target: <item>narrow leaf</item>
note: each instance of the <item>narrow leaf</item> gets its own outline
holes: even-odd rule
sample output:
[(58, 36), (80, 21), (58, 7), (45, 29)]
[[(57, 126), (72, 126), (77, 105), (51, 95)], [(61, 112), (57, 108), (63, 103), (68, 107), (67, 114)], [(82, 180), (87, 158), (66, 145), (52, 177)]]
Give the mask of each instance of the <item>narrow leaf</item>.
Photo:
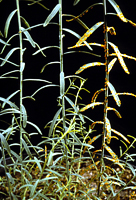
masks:
[(113, 85), (108, 81), (107, 80), (107, 84), (115, 101), (118, 106), (120, 107), (121, 106), (121, 102), (118, 96), (118, 94), (117, 94), (115, 89)]
[(64, 96), (67, 101), (70, 105), (71, 105), (72, 109), (73, 107), (76, 113), (76, 115), (77, 113), (82, 122), (84, 122), (84, 119), (82, 115), (81, 116), (81, 112), (80, 114), (78, 109), (72, 101), (66, 96)]
[(27, 124), (30, 124), (32, 126), (42, 135), (42, 133), (38, 126), (35, 124), (29, 121), (27, 121)]
[(32, 155), (29, 149), (29, 148), (23, 138), (22, 137), (22, 142), (26, 152), (27, 152), (28, 156), (32, 158)]
[(21, 30), (25, 35), (28, 40), (32, 46), (33, 47), (35, 48), (36, 47), (35, 43), (32, 38), (30, 34), (25, 28), (21, 27)]
[(45, 50), (49, 48), (58, 48), (59, 50), (59, 46), (46, 46), (48, 47), (39, 48), (39, 50), (38, 50), (34, 53), (31, 55), (35, 55), (43, 51), (44, 50)]
[[(81, 36), (75, 32), (69, 29), (65, 28), (62, 29), (67, 32), (68, 32), (73, 35), (79, 39), (81, 38)], [(85, 41), (83, 43), (91, 50), (93, 50), (89, 44)], [(78, 46), (74, 45), (76, 46), (70, 47), (68, 49), (72, 48), (76, 48)]]
[(110, 122), (108, 118), (106, 118), (106, 135), (107, 143), (110, 144), (111, 138), (111, 126)]
[(73, 4), (73, 6), (77, 5), (80, 1), (81, 0), (75, 0)]
[(8, 144), (8, 143), (3, 135), (0, 133), (0, 136), (1, 142), (4, 146), (6, 150), (9, 154), (10, 156), (11, 154), (10, 148)]
[(25, 67), (25, 63), (23, 62), (21, 62), (20, 71), (20, 72), (24, 72), (23, 71)]
[(58, 118), (58, 116), (59, 116), (62, 109), (62, 106), (56, 113), (52, 121), (49, 131), (49, 137), (51, 137), (53, 130), (55, 124)]
[(78, 71), (77, 70), (75, 74), (79, 74), (80, 73), (84, 70), (90, 67), (97, 66), (105, 65), (105, 63), (97, 62), (92, 62), (94, 63), (89, 63), (84, 65), (80, 67)]
[(60, 64), (60, 62), (58, 61), (54, 61), (49, 63), (48, 63), (42, 68), (40, 73), (42, 73), (44, 70), (46, 66), (53, 64)]
[(26, 20), (26, 19), (21, 16), (20, 19), (21, 17), (21, 22), (27, 27), (25, 28), (30, 28), (29, 30), (31, 30), (30, 25), (29, 24)]
[(124, 22), (128, 22), (128, 21), (124, 16), (120, 8), (119, 9), (119, 5), (117, 5), (117, 3), (113, 0), (108, 0), (109, 2), (113, 7), (117, 13), (117, 16)]
[(2, 101), (8, 104), (12, 107), (18, 110), (18, 107), (13, 103), (9, 101), (7, 101), (9, 100), (2, 97), (0, 97), (0, 101)]
[(80, 112), (83, 112), (88, 109), (95, 106), (105, 104), (101, 102), (96, 102), (94, 103), (88, 104), (88, 105), (80, 109)]
[(113, 132), (124, 139), (126, 142), (130, 144), (130, 141), (122, 134), (114, 129), (111, 129), (112, 133)]
[(108, 73), (109, 73), (117, 60), (117, 58), (116, 58), (112, 59), (112, 60), (108, 65)]
[(116, 56), (117, 56), (120, 63), (122, 67), (127, 74), (130, 74), (130, 72), (129, 72), (127, 67), (123, 59), (122, 55), (119, 50), (117, 46), (110, 42), (108, 42), (114, 50), (116, 54)]
[(21, 107), (22, 107), (23, 121), (23, 127), (25, 128), (27, 124), (27, 113), (25, 108), (23, 104)]
[(57, 4), (49, 15), (45, 21), (43, 25), (43, 27), (47, 26), (52, 19), (57, 13), (61, 7), (61, 4)]
[(64, 72), (61, 72), (60, 75), (60, 95), (63, 96), (64, 95), (65, 87), (64, 76)]
[(101, 26), (104, 22), (99, 22), (97, 23), (88, 30), (87, 31), (80, 39), (76, 44), (76, 47), (79, 47), (86, 39), (87, 41), (87, 39), (95, 30)]
[[(8, 97), (7, 98), (6, 100), (8, 101), (20, 91), (21, 90), (18, 90), (13, 93)], [(4, 108), (6, 103), (5, 100), (2, 105), (2, 108)]]
[(16, 13), (17, 9), (13, 11), (12, 11), (8, 17), (5, 24), (4, 32), (5, 38), (7, 38), (9, 27), (11, 20), (15, 13)]
[(20, 49), (18, 47), (16, 48), (14, 48), (10, 50), (8, 54), (7, 54), (5, 58), (1, 64), (2, 67), (7, 61), (9, 57), (13, 54), (15, 50)]
[(1, 39), (0, 38), (0, 43), (4, 44), (5, 45), (9, 45), (7, 46), (11, 45), (7, 43)]
[(110, 107), (107, 107), (107, 110), (113, 110), (118, 117), (121, 118), (122, 118), (121, 114), (114, 108)]

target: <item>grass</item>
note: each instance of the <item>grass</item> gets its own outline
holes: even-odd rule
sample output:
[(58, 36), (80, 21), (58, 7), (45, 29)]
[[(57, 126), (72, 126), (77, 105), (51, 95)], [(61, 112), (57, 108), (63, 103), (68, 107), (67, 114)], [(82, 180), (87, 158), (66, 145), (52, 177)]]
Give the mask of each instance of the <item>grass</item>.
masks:
[[(8, 16), (5, 25), (3, 39), (0, 40), (3, 46), (1, 53), (3, 55), (6, 50), (8, 52), (2, 60), (1, 67), (5, 65), (11, 65), (13, 68), (18, 67), (1, 75), (1, 79), (6, 78), (15, 79), (19, 79), (19, 88), (7, 97), (0, 97), (1, 105), (1, 109), (0, 114), (3, 120), (6, 114), (10, 120), (10, 123), (7, 122), (7, 128), (0, 128), (1, 150), (1, 162), (0, 166), (4, 173), (1, 177), (0, 187), (1, 189), (1, 198), (6, 199), (29, 199), (33, 200), (40, 199), (69, 199), (109, 199), (123, 199), (127, 198), (131, 199), (135, 199), (136, 177), (136, 172), (135, 167), (132, 163), (135, 159), (135, 154), (129, 153), (129, 149), (134, 148), (136, 138), (130, 135), (127, 137), (118, 131), (112, 128), (108, 113), (112, 111), (121, 119), (121, 115), (117, 109), (110, 106), (108, 99), (112, 97), (118, 107), (122, 106), (121, 105), (120, 95), (126, 95), (136, 97), (135, 94), (127, 92), (119, 93), (111, 82), (110, 73), (118, 60), (125, 73), (129, 75), (129, 70), (124, 61), (124, 57), (136, 60), (136, 58), (122, 53), (116, 45), (108, 40), (109, 34), (116, 35), (115, 27), (108, 27), (108, 23), (107, 2), (116, 11), (110, 15), (116, 15), (122, 22), (136, 26), (136, 24), (124, 16), (120, 8), (114, 0), (109, 0), (91, 5), (77, 16), (70, 14), (63, 14), (63, 1), (59, 0), (58, 3), (41, 23), (30, 26), (26, 19), (21, 16), (21, 2), (16, 0), (16, 7)], [(57, 97), (58, 107), (53, 119), (48, 122), (44, 128), (49, 130), (48, 135), (43, 135), (41, 130), (37, 124), (28, 120), (27, 108), (24, 103), (26, 99), (36, 100), (36, 95), (42, 90), (47, 88), (51, 90), (52, 87), (59, 87), (59, 96)], [(41, 73), (45, 72), (47, 67), (59, 64), (60, 70), (58, 74), (59, 80), (59, 84), (37, 77), (24, 79), (23, 75), (27, 65), (27, 60), (24, 59), (26, 51), (25, 42), (35, 49), (34, 56), (40, 54), (45, 57), (44, 50), (57, 49), (59, 53), (59, 60), (51, 61), (47, 62), (41, 70)], [(100, 59), (97, 61), (91, 61), (82, 65), (73, 75), (65, 76), (64, 54), (77, 53), (78, 51), (69, 50), (63, 53), (64, 47), (64, 32), (68, 40), (67, 34), (77, 38), (77, 42), (66, 49), (76, 49), (85, 46), (86, 50), (81, 52)], [(82, 101), (82, 93), (89, 92), (85, 87), (87, 79), (77, 75), (96, 66), (100, 66), (104, 68), (105, 78), (104, 85), (99, 89), (92, 96), (91, 102), (84, 104), (84, 95)], [(59, 46), (50, 46), (42, 47), (34, 40), (30, 30), (41, 28), (47, 30), (49, 25), (60, 27), (57, 34)], [(97, 6), (101, 6), (103, 13), (103, 18), (90, 28), (81, 19), (82, 16), (89, 12), (94, 6), (97, 10)], [(73, 30), (68, 28), (63, 28), (63, 20), (66, 16), (68, 22), (78, 22), (85, 30), (82, 36)], [(38, 88), (32, 95), (24, 96), (25, 91), (24, 87), (25, 81), (28, 83), (32, 81), (46, 84)], [(85, 115), (86, 111), (95, 109), (98, 106), (103, 108), (103, 120), (93, 121), (89, 115)], [(88, 44), (87, 39), (98, 32), (103, 25), (103, 30), (102, 34), (105, 42), (101, 43), (92, 42)], [(9, 33), (10, 25), (15, 14), (17, 18), (18, 30), (7, 39)], [(112, 140), (119, 140), (121, 137), (122, 143), (119, 156), (110, 146)], [(31, 0), (28, 5), (35, 6), (41, 6), (45, 13), (49, 9), (44, 5), (42, 1), (35, 1)], [(99, 58), (100, 56), (93, 52), (93, 46), (104, 49), (104, 58)], [(42, 135), (40, 142), (34, 145), (32, 138), (36, 134)], [(102, 126), (102, 133), (95, 134), (95, 129), (96, 125)], [(19, 38), (19, 46), (14, 47), (11, 40)], [(10, 57), (17, 51), (18, 58), (11, 62)], [(35, 132), (28, 133), (27, 128), (29, 124)], [(100, 93), (103, 93), (104, 99), (99, 101), (98, 100)], [(97, 148), (96, 142), (101, 139), (101, 147)], [(51, 21), (58, 15), (60, 19), (56, 22)], [(20, 139), (16, 142), (13, 138), (18, 134)], [(75, 0), (73, 4), (77, 5), (81, 0)], [(86, 121), (89, 121), (89, 128), (86, 127)], [(18, 154), (15, 147), (19, 147), (19, 153)], [(19, 101), (15, 98), (19, 93)], [(19, 74), (14, 77), (14, 73)], [(10, 163), (7, 162), (9, 156)], [(122, 190), (124, 192), (122, 198)]]

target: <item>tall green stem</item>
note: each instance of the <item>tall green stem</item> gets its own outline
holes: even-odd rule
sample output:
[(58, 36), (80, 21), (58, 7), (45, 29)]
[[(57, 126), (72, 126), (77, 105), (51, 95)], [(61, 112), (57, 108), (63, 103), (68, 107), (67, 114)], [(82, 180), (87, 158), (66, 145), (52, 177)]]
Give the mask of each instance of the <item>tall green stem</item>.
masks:
[[(104, 165), (103, 167), (104, 148), (105, 150), (104, 144), (105, 146), (106, 133), (107, 129), (106, 131), (106, 121), (107, 115), (108, 99), (108, 88), (107, 81), (109, 81), (108, 65), (109, 59), (108, 60), (109, 55), (108, 44), (108, 40), (107, 23), (107, 11), (106, 0), (102, 0), (103, 2), (103, 6), (104, 12), (103, 10), (104, 16), (104, 23), (103, 27), (104, 31), (104, 48), (105, 64), (105, 92), (104, 109), (104, 123), (103, 127), (102, 142), (102, 146), (101, 163), (101, 174), (103, 170)], [(100, 184), (101, 182), (101, 177), (100, 179)], [(97, 191), (100, 192), (100, 190)]]
[(23, 105), (22, 99), (23, 93), (22, 95), (23, 87), (23, 71), (21, 70), (23, 63), (23, 52), (22, 37), (21, 26), (20, 13), (19, 0), (16, 0), (17, 12), (18, 19), (19, 35), (19, 41), (20, 45), (19, 43), (20, 49), (20, 156), (22, 160), (22, 123), (23, 119), (22, 112), (22, 103)]
[[(66, 130), (65, 115), (65, 98), (64, 100), (65, 86), (64, 72), (63, 65), (63, 41), (62, 24), (62, 0), (59, 0), (59, 3), (61, 6), (59, 10), (59, 40), (60, 56), (60, 95), (62, 98), (62, 111), (63, 127), (63, 131), (65, 134)], [(65, 143), (65, 149), (64, 153), (66, 157), (66, 167), (68, 180), (70, 180), (69, 173), (69, 169), (68, 158), (66, 144), (67, 146), (67, 134), (64, 139)], [(69, 189), (68, 196), (68, 200), (70, 199), (70, 187), (68, 183), (68, 191)]]

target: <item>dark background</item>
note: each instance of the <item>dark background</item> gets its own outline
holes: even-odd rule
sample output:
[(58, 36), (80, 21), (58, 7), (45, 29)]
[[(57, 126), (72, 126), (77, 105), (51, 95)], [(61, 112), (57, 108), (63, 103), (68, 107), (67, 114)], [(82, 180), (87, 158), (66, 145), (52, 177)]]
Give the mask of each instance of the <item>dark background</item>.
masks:
[[(43, 57), (42, 54), (32, 55), (37, 49), (32, 48), (29, 42), (24, 41), (22, 46), (27, 48), (24, 54), (24, 61), (26, 64), (24, 72), (24, 78), (37, 78), (47, 80), (59, 85), (59, 75), (60, 69), (59, 64), (50, 65), (46, 67), (43, 73), (40, 72), (43, 66), (49, 62), (55, 61), (59, 61), (59, 52), (57, 48), (51, 48), (44, 51), (47, 57)], [(38, 125), (45, 136), (48, 134), (48, 129), (44, 129), (44, 126), (52, 119), (59, 107), (57, 107), (57, 98), (59, 95), (59, 87), (50, 87), (40, 91), (40, 92), (35, 95), (36, 102), (26, 98), (23, 102), (26, 108), (28, 115), (28, 120)], [(121, 102), (121, 107), (117, 107), (115, 102), (112, 97), (109, 97), (109, 106), (114, 107), (119, 111), (122, 116), (122, 120), (118, 118), (113, 111), (108, 112), (108, 117), (110, 120), (112, 128), (120, 132), (126, 136), (132, 134), (135, 138), (136, 112), (136, 98), (129, 96), (120, 96)], [(134, 27), (128, 23), (123, 23), (117, 16), (111, 15), (113, 16), (108, 15), (108, 26), (112, 26), (115, 28), (117, 35), (112, 37), (109, 33), (109, 41), (113, 43), (119, 47), (120, 52), (129, 55), (136, 57), (136, 27)], [(130, 75), (126, 74), (117, 60), (110, 74), (110, 81), (114, 86), (117, 92), (128, 92), (136, 94), (136, 61), (125, 58), (123, 58), (130, 72)], [(46, 10), (38, 4), (28, 6), (29, 1), (20, 1), (20, 9), (21, 14), (29, 23), (31, 27), (39, 23), (43, 23), (49, 14), (58, 2), (57, 0), (49, 0), (40, 2), (50, 10)], [(84, 64), (92, 62), (104, 62), (104, 55), (103, 48), (93, 46), (93, 53), (101, 55), (101, 58), (86, 54), (77, 53), (64, 55), (64, 68), (65, 76), (72, 75)], [(91, 93), (82, 92), (81, 94), (83, 103), (89, 104), (94, 93), (96, 91), (103, 87), (105, 75), (104, 70), (104, 66), (97, 66), (85, 70), (85, 71), (80, 74), (83, 78), (87, 78), (85, 86)], [(55, 46), (59, 45), (59, 29), (57, 25), (51, 25), (51, 24), (44, 28), (42, 26), (32, 29), (30, 33), (34, 41), (38, 43), (42, 49), (42, 47), (54, 45)], [(73, 0), (63, 0), (63, 14), (67, 14), (78, 15), (93, 3), (101, 2), (103, 1), (96, 1), (82, 0), (75, 6), (73, 6)], [(88, 11), (89, 12), (80, 18), (89, 28), (99, 21), (103, 21), (103, 7), (99, 5)], [(5, 23), (8, 16), (12, 11), (16, 9), (16, 4), (15, 0), (3, 0), (0, 4), (0, 29), (3, 34)], [(136, 23), (136, 11), (135, 13), (136, 4), (136, 0), (115, 0), (120, 7), (125, 17)], [(19, 89), (19, 80), (13, 79), (0, 79), (0, 96), (6, 98), (15, 91)], [(24, 82), (23, 89), (23, 96), (27, 96), (32, 94), (40, 87), (44, 85), (44, 83), (36, 82)], [(92, 120), (97, 121), (103, 120), (103, 106), (99, 106), (92, 110), (90, 109), (83, 113), (92, 119)], [(68, 28), (76, 32), (82, 36), (86, 30), (79, 24), (75, 21), (67, 23), (66, 20), (70, 17), (63, 17), (63, 27)], [(78, 40), (76, 37), (68, 33), (64, 32), (64, 52), (71, 51), (66, 48), (75, 45)], [(87, 42), (97, 42), (103, 44), (103, 31), (102, 26), (88, 38)], [(17, 16), (16, 13), (11, 22), (8, 35), (8, 39), (12, 35), (18, 32)], [(19, 46), (19, 39), (16, 35), (10, 42), (11, 46), (7, 47), (0, 57), (4, 58), (11, 48)], [(7, 116), (0, 116), (0, 125), (3, 129), (8, 127), (7, 123), (11, 124), (11, 117), (6, 115)], [(2, 67), (0, 67), (0, 75), (9, 71), (18, 69), (18, 68), (7, 63)], [(113, 138), (110, 146), (118, 153), (119, 145), (125, 146), (121, 142), (114, 139)], [(19, 51), (15, 51), (9, 60), (16, 63), (19, 63)], [(11, 100), (19, 106), (19, 93)], [(107, 12), (115, 12), (112, 6), (107, 1)], [(102, 125), (97, 125), (95, 135), (99, 134), (102, 130)], [(40, 135), (32, 139), (35, 144), (42, 139)], [(26, 130), (29, 132), (36, 132), (33, 128), (27, 125)], [(98, 101), (103, 101), (104, 97), (103, 92), (98, 96)], [(98, 140), (95, 144), (97, 150), (101, 145), (101, 140)], [(58, 22), (58, 13), (52, 20), (52, 22)], [(90, 52), (86, 47), (82, 47), (76, 50), (82, 50)], [(87, 120), (85, 125), (87, 130), (90, 124)], [(16, 133), (15, 137), (19, 139), (19, 133)], [(0, 43), (0, 51), (4, 45)], [(110, 53), (114, 51), (110, 47)], [(66, 88), (69, 82), (66, 80)], [(19, 76), (18, 72), (13, 75)], [(5, 41), (7, 41), (7, 39), (0, 37)], [(135, 148), (131, 152), (135, 153)]]

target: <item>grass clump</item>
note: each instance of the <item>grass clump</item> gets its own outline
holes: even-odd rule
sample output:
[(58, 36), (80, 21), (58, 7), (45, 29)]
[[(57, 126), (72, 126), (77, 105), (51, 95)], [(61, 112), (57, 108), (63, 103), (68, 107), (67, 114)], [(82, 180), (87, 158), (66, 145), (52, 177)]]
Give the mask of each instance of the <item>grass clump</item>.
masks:
[[(3, 122), (5, 114), (10, 122), (4, 123), (4, 126), (0, 128), (1, 154), (0, 166), (1, 170), (0, 194), (2, 199), (24, 199), (48, 199), (56, 199), (60, 200), (81, 199), (134, 199), (136, 186), (135, 167), (132, 163), (136, 155), (129, 153), (130, 148), (134, 148), (136, 138), (130, 135), (127, 137), (118, 131), (112, 128), (108, 113), (114, 111), (117, 116), (121, 118), (120, 112), (115, 108), (111, 106), (108, 99), (112, 97), (118, 107), (122, 106), (121, 105), (120, 95), (126, 95), (136, 97), (134, 93), (125, 92), (121, 93), (117, 92), (110, 80), (110, 73), (118, 60), (125, 73), (129, 74), (129, 70), (125, 64), (124, 57), (136, 60), (134, 57), (121, 53), (118, 46), (108, 40), (109, 35), (116, 35), (115, 27), (108, 27), (108, 15), (117, 15), (122, 22), (136, 26), (135, 23), (125, 17), (120, 8), (114, 0), (104, 0), (99, 3), (92, 4), (82, 12), (76, 16), (69, 14), (63, 14), (63, 1), (59, 0), (57, 5), (50, 11), (47, 8), (42, 1), (29, 1), (28, 6), (40, 6), (45, 12), (50, 12), (45, 19), (41, 23), (30, 26), (26, 19), (21, 16), (21, 6), (27, 3), (16, 0), (16, 7), (8, 16), (5, 24), (4, 33), (4, 39), (0, 40), (3, 46), (1, 54), (6, 56), (2, 59), (1, 68), (5, 65), (12, 66), (12, 70), (3, 73), (0, 77), (7, 80), (12, 79), (19, 79), (19, 88), (7, 97), (0, 97), (1, 105), (0, 114)], [(49, 89), (52, 87), (59, 88), (59, 94), (57, 98), (58, 106), (53, 118), (44, 126), (45, 130), (49, 129), (48, 134), (43, 134), (38, 125), (28, 120), (27, 107), (25, 101), (30, 100), (35, 101), (38, 95), (44, 89)], [(28, 60), (25, 61), (25, 53), (28, 51), (24, 45), (31, 49), (38, 49), (32, 54), (36, 57), (40, 53), (46, 60), (44, 50), (57, 49), (59, 53), (59, 57), (54, 61), (47, 62), (41, 70), (42, 75), (46, 70), (46, 67), (52, 65), (59, 65), (59, 70), (58, 75), (59, 79), (59, 83), (49, 81), (39, 77), (33, 78), (24, 78), (24, 75)], [(84, 104), (84, 93), (91, 93), (85, 87), (87, 79), (77, 75), (96, 66), (100, 66), (104, 68), (105, 78), (103, 86), (94, 93), (90, 102)], [(83, 65), (76, 71), (74, 75), (65, 75), (65, 71), (64, 56), (77, 52), (90, 55), (90, 57), (98, 58), (98, 61), (92, 61)], [(42, 47), (33, 39), (30, 30), (41, 28), (47, 30), (49, 25), (60, 27), (57, 33), (58, 40), (56, 45), (49, 45)], [(88, 12), (95, 6), (96, 10), (99, 5), (103, 11), (103, 18), (90, 28), (80, 18)], [(85, 30), (83, 35), (81, 36), (72, 29), (63, 27), (63, 18), (68, 22), (78, 22)], [(69, 50), (63, 53), (65, 48), (64, 41), (64, 36), (69, 40), (67, 33), (79, 39), (73, 46), (67, 46), (67, 49), (80, 48), (84, 47), (86, 51)], [(97, 106), (103, 107), (103, 120), (93, 120), (91, 115), (85, 115), (86, 111), (96, 109)], [(100, 43), (92, 42), (90, 43), (86, 40), (94, 34), (97, 34), (96, 30), (103, 27), (103, 32), (104, 42)], [(39, 87), (30, 95), (24, 95), (25, 91), (24, 87), (25, 81), (28, 85), (32, 81), (37, 83), (36, 86), (40, 83), (47, 84)], [(110, 145), (112, 140), (119, 140), (120, 137), (124, 146), (120, 148), (119, 156)], [(15, 33), (10, 36), (8, 40), (6, 39), (10, 31), (10, 25), (15, 15), (17, 19), (18, 28)], [(103, 59), (99, 54), (93, 53), (93, 47), (99, 48), (100, 46), (105, 51)], [(114, 9), (116, 13), (107, 13), (107, 2)], [(35, 135), (42, 135), (39, 142), (33, 144)], [(95, 128), (97, 125), (102, 126), (102, 133), (97, 134)], [(17, 52), (18, 58), (14, 61), (10, 61), (10, 57)], [(19, 41), (19, 45), (15, 47), (11, 42), (15, 38)], [(102, 92), (104, 100), (97, 100)], [(96, 143), (101, 139), (101, 145), (98, 149)], [(78, 4), (80, 0), (73, 1), (74, 6)], [(27, 129), (29, 124), (32, 128), (32, 132)], [(59, 20), (54, 22), (52, 20), (59, 16)], [(17, 142), (15, 139), (17, 135), (19, 135)], [(90, 122), (88, 128), (86, 122)], [(8, 54), (4, 54), (7, 49)], [(44, 109), (49, 106), (45, 105)], [(17, 72), (17, 76), (13, 75)], [(19, 151), (16, 150), (19, 146)]]

